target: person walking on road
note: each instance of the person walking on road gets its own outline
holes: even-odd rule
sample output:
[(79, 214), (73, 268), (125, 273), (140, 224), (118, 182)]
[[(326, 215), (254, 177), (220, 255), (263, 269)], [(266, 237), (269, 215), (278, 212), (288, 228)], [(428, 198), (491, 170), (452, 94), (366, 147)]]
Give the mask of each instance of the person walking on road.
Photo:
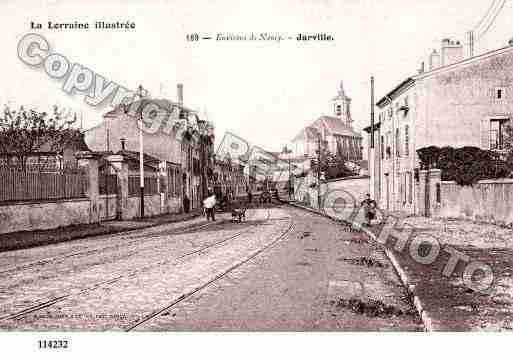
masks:
[(203, 202), (204, 207), (206, 216), (208, 222), (211, 218), (213, 222), (214, 220), (215, 222), (215, 213), (216, 197), (214, 193), (209, 193), (208, 196)]
[(376, 216), (376, 211), (377, 205), (375, 201), (371, 198), (370, 194), (366, 193), (366, 199), (361, 203), (363, 208), (364, 208), (365, 214), (365, 218), (367, 222), (367, 226), (371, 226), (373, 218), (374, 220)]

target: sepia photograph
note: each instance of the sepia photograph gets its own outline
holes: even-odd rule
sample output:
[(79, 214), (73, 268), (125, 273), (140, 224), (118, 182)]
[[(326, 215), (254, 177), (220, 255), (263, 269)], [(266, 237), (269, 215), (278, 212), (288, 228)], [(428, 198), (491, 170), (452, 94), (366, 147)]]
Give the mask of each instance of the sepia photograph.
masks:
[[(412, 348), (448, 346), (456, 356), (460, 339), (470, 353), (481, 350), (474, 335), (485, 341), (508, 340), (513, 328), (513, 2), (509, 0), (452, 1), (430, 0), (272, 0), (252, 1), (218, 0), (0, 0), (0, 28), (4, 34), (0, 67), (0, 338), (1, 347), (24, 347), (34, 355), (84, 351), (96, 344), (98, 353), (117, 355), (113, 347), (124, 346), (126, 354), (154, 356), (142, 346), (184, 346), (173, 355), (236, 357), (312, 356), (343, 355), (378, 356), (384, 348), (396, 357), (413, 353), (393, 350), (407, 340)], [(231, 352), (213, 352), (223, 342)]]

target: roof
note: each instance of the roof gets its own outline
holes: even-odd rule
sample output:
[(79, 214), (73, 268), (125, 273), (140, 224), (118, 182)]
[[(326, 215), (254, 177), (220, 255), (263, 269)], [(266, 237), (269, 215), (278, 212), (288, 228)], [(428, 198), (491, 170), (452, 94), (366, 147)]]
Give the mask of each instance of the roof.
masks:
[(326, 125), (327, 129), (330, 134), (335, 135), (355, 137), (362, 137), (361, 134), (355, 131), (349, 126), (344, 124), (340, 119), (336, 117), (327, 116), (323, 116), (315, 122), (320, 121)]
[[(143, 156), (144, 161), (144, 165), (147, 166), (154, 168), (158, 168), (159, 164), (161, 160), (153, 156), (149, 155), (146, 153), (144, 153)], [(117, 153), (123, 155), (127, 160), (135, 162), (139, 162), (139, 151), (134, 151), (122, 150)]]
[(361, 134), (355, 131), (349, 126), (343, 123), (339, 118), (330, 116), (321, 116), (309, 126), (302, 129), (299, 133), (293, 140), (293, 142), (304, 140), (309, 141), (315, 141), (318, 137), (319, 131), (326, 131), (328, 135), (336, 136), (355, 137), (362, 138)]
[(438, 67), (434, 69), (420, 73), (414, 76), (413, 75), (413, 79), (418, 80), (423, 78), (428, 77), (440, 72), (447, 71), (451, 70), (459, 66), (466, 65), (477, 61), (484, 60), (491, 57), (513, 51), (513, 45), (509, 45), (504, 47), (486, 52), (482, 54), (472, 57), (466, 58), (460, 61), (450, 64), (443, 66)]
[[(176, 102), (171, 101), (167, 99), (157, 99), (153, 98), (149, 99), (143, 99), (134, 101), (126, 104), (125, 105), (130, 107), (134, 109), (136, 113), (143, 107), (149, 104), (157, 105), (161, 109), (167, 111), (172, 112), (174, 108), (180, 108), (187, 112), (194, 112), (193, 110)], [(115, 117), (126, 110), (121, 106), (117, 106), (114, 109), (104, 114), (104, 117)]]
[(381, 107), (389, 103), (389, 101), (406, 88), (414, 84), (418, 80), (425, 78), (444, 71), (453, 69), (459, 66), (463, 66), (474, 62), (486, 59), (493, 56), (513, 51), (513, 46), (510, 45), (499, 49), (493, 50), (477, 56), (472, 57), (450, 64), (443, 66), (438, 67), (434, 69), (424, 72), (418, 74), (414, 76), (409, 77), (403, 81), (391, 91), (377, 102), (375, 106)]
[(291, 142), (302, 141), (308, 141), (306, 142), (315, 141), (317, 138), (317, 131), (308, 126), (308, 127), (303, 128), (294, 138)]
[(415, 83), (415, 80), (411, 77), (409, 77), (403, 81), (391, 91), (388, 93), (383, 97), (376, 103), (376, 106), (380, 107), (384, 106), (390, 102), (390, 99), (394, 98), (399, 94), (405, 89)]

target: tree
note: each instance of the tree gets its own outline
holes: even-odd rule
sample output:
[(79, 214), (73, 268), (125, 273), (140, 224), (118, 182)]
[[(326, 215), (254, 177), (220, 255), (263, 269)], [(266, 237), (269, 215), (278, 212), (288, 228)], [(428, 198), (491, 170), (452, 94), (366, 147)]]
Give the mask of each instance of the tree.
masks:
[[(325, 178), (330, 179), (341, 178), (355, 175), (355, 172), (349, 168), (346, 164), (347, 160), (341, 153), (335, 155), (330, 152), (326, 145), (322, 146), (321, 145), (320, 165), (320, 171), (325, 173)], [(317, 157), (313, 162), (312, 168), (316, 173), (318, 169)], [(318, 154), (318, 151), (315, 152)]]
[(26, 168), (28, 158), (41, 151), (56, 153), (61, 153), (67, 145), (77, 140), (81, 136), (80, 131), (72, 126), (77, 120), (75, 113), (71, 119), (61, 110), (56, 106), (53, 107), (53, 111), (51, 115), (45, 112), (40, 112), (34, 109), (26, 109), (22, 106), (17, 110), (13, 110), (9, 106), (5, 106), (3, 113), (3, 117), (0, 117), (0, 154), (4, 154), (7, 158), (9, 165), (15, 158), (15, 165), (23, 169)]
[(475, 147), (471, 147), (453, 148), (448, 146), (441, 148), (435, 146), (431, 146), (416, 150), (419, 157), (421, 169), (437, 168), (441, 170), (442, 181), (455, 181), (461, 185), (471, 185), (476, 183), (480, 180), (502, 178), (510, 176), (512, 167), (509, 166), (507, 162), (502, 159), (500, 154), (494, 151), (485, 150)]
[(503, 148), (506, 152), (505, 156), (505, 160), (509, 167), (513, 169), (513, 122), (512, 124), (511, 121), (505, 126), (504, 131)]

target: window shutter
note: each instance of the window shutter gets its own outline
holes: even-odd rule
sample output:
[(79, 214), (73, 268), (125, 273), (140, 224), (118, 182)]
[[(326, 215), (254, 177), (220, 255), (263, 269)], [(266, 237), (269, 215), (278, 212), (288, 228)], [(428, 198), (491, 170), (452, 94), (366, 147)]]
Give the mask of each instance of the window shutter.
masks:
[(488, 150), (490, 149), (490, 123), (489, 119), (482, 119), (480, 123), (480, 127), (481, 143), (480, 147), (483, 149)]

